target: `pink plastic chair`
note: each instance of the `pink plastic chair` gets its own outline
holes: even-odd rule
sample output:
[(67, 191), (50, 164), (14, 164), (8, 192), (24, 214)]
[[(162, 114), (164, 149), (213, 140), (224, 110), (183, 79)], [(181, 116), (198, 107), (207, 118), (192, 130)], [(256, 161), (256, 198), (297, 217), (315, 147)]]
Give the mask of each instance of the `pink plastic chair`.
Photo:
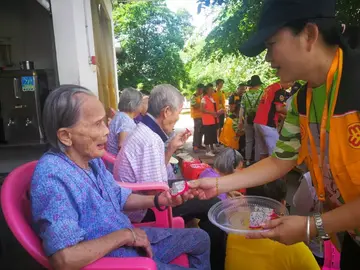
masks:
[[(151, 208), (155, 215), (155, 222), (151, 222), (136, 224), (133, 225), (136, 227), (142, 226), (145, 227), (180, 228), (185, 228), (184, 221), (181, 217), (177, 217), (173, 218), (172, 214), (172, 210), (170, 207), (165, 211), (159, 211), (155, 208)], [(169, 189), (169, 186), (163, 183), (148, 183), (144, 184), (128, 183), (116, 181), (122, 187), (130, 189), (134, 191), (165, 191)], [(106, 151), (102, 158), (102, 159), (107, 167), (109, 164), (113, 166), (117, 157)], [(172, 263), (186, 267), (189, 267), (188, 257), (184, 254), (174, 260)]]
[(331, 241), (326, 241), (324, 244), (324, 265), (322, 269), (323, 270), (340, 270), (340, 254)]
[[(29, 191), (31, 180), (37, 161), (24, 164), (12, 171), (6, 178), (1, 190), (1, 204), (5, 219), (10, 229), (16, 238), (29, 254), (40, 264), (47, 268), (51, 268), (48, 259), (43, 251), (41, 240), (37, 236), (30, 226), (31, 215), (29, 197)], [(155, 263), (152, 259), (143, 257), (135, 258), (103, 258), (83, 268), (91, 270), (113, 270), (117, 269), (128, 270), (156, 270), (157, 268)], [(171, 263), (187, 267), (188, 263), (187, 255), (183, 254)], [(184, 222), (178, 219), (173, 223), (175, 228), (184, 228)], [(138, 227), (143, 224), (137, 224)]]

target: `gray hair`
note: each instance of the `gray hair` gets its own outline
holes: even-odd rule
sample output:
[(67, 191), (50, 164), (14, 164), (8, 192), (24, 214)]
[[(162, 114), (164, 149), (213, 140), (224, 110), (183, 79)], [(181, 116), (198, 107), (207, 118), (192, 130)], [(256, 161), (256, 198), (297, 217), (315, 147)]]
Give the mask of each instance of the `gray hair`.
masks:
[(120, 95), (118, 107), (119, 111), (124, 112), (134, 112), (139, 109), (142, 103), (142, 98), (143, 96), (140, 91), (130, 87), (131, 88), (125, 88)]
[(167, 84), (163, 84), (154, 87), (151, 92), (149, 97), (148, 106), (148, 113), (155, 117), (155, 118), (159, 117), (161, 112), (165, 107), (169, 106), (172, 111), (179, 109), (180, 105), (184, 102), (184, 98), (177, 88), (171, 85)]
[(80, 113), (80, 109), (83, 102), (79, 95), (82, 94), (91, 96), (95, 96), (91, 91), (86, 88), (76, 85), (63, 85), (58, 88), (52, 91), (46, 99), (43, 111), (43, 125), (46, 138), (50, 145), (55, 149), (59, 151), (65, 152), (66, 146), (60, 142), (57, 136), (57, 131), (61, 128), (65, 128), (70, 127), (76, 124), (79, 119)]
[(230, 148), (226, 148), (217, 156), (214, 162), (214, 168), (220, 172), (221, 173), (225, 174), (229, 174), (233, 173), (240, 163), (241, 162), (243, 162), (243, 157), (239, 152), (235, 150)]

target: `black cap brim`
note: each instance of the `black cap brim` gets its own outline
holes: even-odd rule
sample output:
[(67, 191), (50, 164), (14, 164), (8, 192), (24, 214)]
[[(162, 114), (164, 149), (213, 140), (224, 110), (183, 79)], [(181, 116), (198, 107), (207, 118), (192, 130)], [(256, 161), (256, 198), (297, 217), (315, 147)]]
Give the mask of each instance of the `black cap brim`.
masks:
[(279, 30), (284, 24), (279, 24), (279, 25), (267, 27), (268, 28), (264, 28), (259, 31), (255, 32), (245, 43), (241, 45), (239, 49), (242, 54), (249, 57), (253, 57), (258, 55), (266, 49), (265, 42)]

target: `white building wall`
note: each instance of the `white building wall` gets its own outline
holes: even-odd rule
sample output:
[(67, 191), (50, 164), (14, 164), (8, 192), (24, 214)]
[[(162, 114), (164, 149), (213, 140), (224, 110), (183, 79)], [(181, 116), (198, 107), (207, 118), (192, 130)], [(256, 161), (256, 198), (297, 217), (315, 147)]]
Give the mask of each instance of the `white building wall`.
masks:
[(90, 0), (51, 0), (56, 51), (58, 72), (60, 84), (78, 84), (90, 89), (98, 96), (98, 87), (96, 67), (90, 63), (90, 57), (95, 55)]

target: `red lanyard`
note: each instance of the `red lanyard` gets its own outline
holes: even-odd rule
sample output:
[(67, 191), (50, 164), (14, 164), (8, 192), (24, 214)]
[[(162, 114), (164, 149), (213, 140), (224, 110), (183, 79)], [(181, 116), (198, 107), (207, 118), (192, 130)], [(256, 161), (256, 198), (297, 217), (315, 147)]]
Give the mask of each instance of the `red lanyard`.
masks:
[(343, 59), (343, 51), (339, 48), (337, 51), (327, 76), (326, 87), (326, 95), (324, 107), (321, 121), (320, 132), (320, 153), (318, 154), (314, 138), (310, 129), (309, 120), (310, 122), (310, 110), (313, 94), (313, 90), (309, 84), (307, 89), (306, 104), (306, 109), (307, 121), (306, 128), (310, 143), (312, 162), (313, 171), (315, 179), (312, 180), (316, 182), (316, 190), (319, 200), (323, 201), (325, 200), (324, 177), (324, 165), (326, 142), (326, 129), (329, 111), (329, 97), (332, 86), (336, 72), (338, 70), (338, 75), (336, 83), (336, 87), (332, 109), (330, 115), (332, 117), (337, 99), (337, 96), (341, 80)]

